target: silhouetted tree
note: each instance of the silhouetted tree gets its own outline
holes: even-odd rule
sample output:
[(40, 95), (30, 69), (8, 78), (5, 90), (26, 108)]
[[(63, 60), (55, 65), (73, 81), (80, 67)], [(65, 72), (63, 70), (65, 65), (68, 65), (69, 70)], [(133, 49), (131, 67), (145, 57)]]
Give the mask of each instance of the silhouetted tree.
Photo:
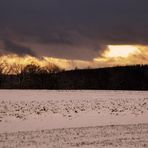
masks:
[(22, 88), (23, 86), (23, 82), (25, 77), (23, 72), (24, 68), (24, 65), (23, 65), (19, 63), (15, 63), (11, 65), (11, 67), (10, 72), (17, 76), (19, 88)]
[(51, 74), (54, 74), (59, 72), (62, 70), (56, 65), (51, 63), (47, 63), (49, 64), (44, 67), (40, 68), (39, 75), (40, 75), (41, 87), (42, 88), (47, 88), (48, 86), (47, 87), (47, 81), (51, 84), (48, 84), (49, 85), (51, 86), (54, 82), (53, 78), (51, 79), (50, 80)]
[(0, 61), (0, 88), (14, 88), (41, 89), (111, 89), (120, 90), (118, 89), (127, 90), (148, 90), (148, 65), (141, 65), (118, 67), (105, 68), (95, 69), (86, 69), (82, 70), (78, 69), (77, 70), (65, 71), (61, 70), (58, 66), (55, 65), (50, 63), (46, 66), (42, 67), (33, 63), (28, 65), (24, 66), (18, 63), (12, 64), (10, 65), (4, 61)]
[(63, 70), (56, 65), (52, 63), (50, 63), (43, 68), (48, 71), (46, 72), (49, 74), (53, 73), (57, 73)]
[(25, 66), (20, 75), (24, 75), (23, 76), (25, 80), (24, 81), (24, 85), (28, 85), (30, 87), (34, 88), (38, 87), (38, 84), (39, 80), (38, 82), (39, 75), (38, 77), (40, 70), (40, 66), (38, 65), (32, 64), (28, 64), (30, 65)]
[(32, 64), (30, 64), (25, 67), (24, 68), (22, 72), (23, 73), (27, 75), (31, 75), (38, 74), (40, 71), (40, 66), (38, 65)]

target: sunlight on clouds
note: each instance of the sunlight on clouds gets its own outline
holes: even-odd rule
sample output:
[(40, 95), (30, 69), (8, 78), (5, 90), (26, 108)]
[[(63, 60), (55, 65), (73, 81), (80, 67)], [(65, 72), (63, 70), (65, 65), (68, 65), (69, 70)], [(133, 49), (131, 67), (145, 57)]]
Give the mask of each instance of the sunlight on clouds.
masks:
[(70, 60), (64, 59), (54, 58), (48, 57), (44, 57), (44, 61), (45, 60), (48, 62), (54, 63), (55, 64), (61, 68), (68, 70), (77, 68), (81, 68), (79, 69), (84, 68), (93, 67), (93, 64), (92, 63), (88, 61), (76, 60)]
[(107, 47), (104, 51), (100, 56), (93, 59), (89, 61), (77, 60), (64, 59), (58, 58), (48, 57), (44, 57), (38, 58), (27, 55), (28, 56), (21, 57), (15, 54), (5, 55), (1, 56), (0, 59), (0, 63), (3, 63), (7, 66), (4, 66), (8, 69), (11, 67), (15, 66), (15, 64), (21, 65), (23, 67), (27, 66), (25, 65), (33, 64), (37, 65), (41, 67), (45, 67), (49, 65), (50, 64), (54, 64), (60, 68), (62, 69), (69, 70), (77, 68), (79, 69), (90, 68), (108, 67), (117, 66), (129, 65), (142, 64), (148, 64), (148, 46), (140, 45), (108, 45)]
[[(92, 67), (93, 69), (94, 65), (96, 68), (96, 65), (92, 62), (88, 61), (74, 60), (61, 59), (57, 58), (47, 57), (37, 58), (30, 56), (19, 57), (19, 56), (15, 54), (11, 54), (9, 55), (5, 55), (0, 57), (0, 65), (1, 63), (5, 64), (5, 68), (10, 69), (11, 66), (12, 68), (16, 66), (16, 64), (19, 65), (21, 65), (21, 67), (25, 67), (26, 65), (33, 64), (37, 65), (41, 67), (45, 67), (49, 65), (50, 64), (54, 64), (60, 68), (62, 69), (69, 70), (77, 68), (82, 69), (80, 68), (85, 68)], [(11, 73), (13, 73), (12, 71)]]
[(108, 45), (108, 48), (104, 50), (104, 51), (100, 57), (94, 58), (94, 62), (99, 63), (97, 64), (102, 65), (102, 67), (114, 66), (127, 65), (144, 64), (148, 64), (148, 46), (140, 45)]
[(140, 52), (138, 48), (136, 46), (128, 45), (108, 45), (108, 49), (105, 53), (105, 56), (111, 58), (112, 58), (116, 57), (114, 58), (119, 57), (125, 57), (125, 58), (129, 56), (131, 54), (135, 54), (136, 52), (136, 54)]
[(0, 62), (3, 63), (7, 63), (9, 65), (18, 64), (25, 65), (23, 66), (30, 64), (34, 64), (42, 66), (41, 67), (45, 66), (46, 63), (41, 59), (38, 59), (34, 57), (29, 56), (21, 57), (17, 56), (19, 55), (13, 54), (9, 54), (11, 55), (7, 55), (1, 56)]

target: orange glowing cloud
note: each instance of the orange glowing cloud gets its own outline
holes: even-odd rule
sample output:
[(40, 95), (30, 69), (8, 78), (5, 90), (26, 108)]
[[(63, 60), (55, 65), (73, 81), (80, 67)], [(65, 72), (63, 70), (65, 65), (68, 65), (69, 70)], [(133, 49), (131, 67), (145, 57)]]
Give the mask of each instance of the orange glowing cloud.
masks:
[(127, 65), (144, 64), (148, 64), (148, 46), (140, 45), (108, 45), (106, 49), (104, 51), (100, 56), (89, 61), (77, 60), (64, 59), (49, 57), (44, 57), (38, 58), (30, 56), (27, 56), (21, 57), (15, 54), (5, 55), (1, 56), (0, 59), (0, 63), (4, 63), (6, 69), (2, 69), (7, 72), (9, 68), (13, 70), (8, 73), (13, 73), (14, 73), (15, 68), (16, 64), (21, 66), (23, 69), (26, 65), (33, 64), (37, 65), (41, 67), (46, 67), (50, 64), (53, 64), (57, 66), (62, 69), (69, 70), (77, 68), (81, 69), (88, 68), (93, 68), (106, 67), (123, 65)]
[[(89, 61), (73, 60), (61, 59), (57, 58), (47, 57), (37, 58), (30, 56), (19, 57), (19, 56), (15, 54), (11, 54), (9, 55), (5, 55), (0, 57), (0, 63), (4, 64), (5, 69), (4, 70), (5, 72), (3, 73), (20, 73), (18, 72), (19, 71), (15, 72), (15, 67), (18, 66), (22, 68), (23, 68), (28, 65), (31, 64), (37, 65), (41, 67), (42, 68), (49, 66), (51, 64), (53, 64), (57, 66), (62, 69), (69, 70), (77, 68), (81, 69), (82, 68), (94, 67), (95, 64), (94, 63)], [(12, 69), (11, 70), (11, 71), (8, 70)], [(21, 73), (21, 68), (20, 71)]]
[(101, 57), (94, 58), (94, 61), (100, 64), (102, 64), (103, 67), (110, 66), (128, 65), (143, 64), (148, 64), (148, 46), (140, 45), (108, 45), (108, 48), (102, 53)]

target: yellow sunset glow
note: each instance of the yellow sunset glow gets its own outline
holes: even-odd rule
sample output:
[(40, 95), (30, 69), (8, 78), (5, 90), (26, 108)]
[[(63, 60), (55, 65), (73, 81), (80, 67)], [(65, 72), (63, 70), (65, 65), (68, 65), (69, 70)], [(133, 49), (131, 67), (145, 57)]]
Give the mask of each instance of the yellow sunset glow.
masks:
[[(106, 49), (101, 53), (95, 57), (91, 60), (85, 60), (87, 61), (81, 60), (64, 59), (52, 57), (45, 57), (45, 56), (38, 58), (40, 57), (33, 57), (28, 55), (21, 57), (15, 54), (3, 55), (0, 56), (0, 69), (1, 67), (3, 73), (15, 74), (16, 72), (15, 68), (20, 67), (21, 69), (25, 67), (26, 65), (33, 64), (38, 66), (42, 68), (50, 68), (51, 65), (55, 65), (59, 67), (61, 69), (69, 70), (77, 68), (79, 69), (88, 68), (93, 68), (106, 67), (123, 65), (148, 64), (148, 46), (144, 45), (108, 45)], [(17, 72), (18, 74), (18, 69)]]
[(105, 52), (105, 57), (112, 58), (120, 57), (127, 58), (129, 55), (138, 53), (139, 51), (139, 50), (136, 46), (128, 45), (108, 45), (108, 49), (110, 49)]
[(94, 57), (94, 62), (98, 63), (99, 65), (100, 66), (105, 67), (120, 66), (140, 64), (148, 64), (148, 46), (146, 45), (108, 45), (107, 47), (101, 55), (95, 58)]
[(48, 67), (53, 64), (59, 67), (59, 68), (68, 70), (78, 68), (82, 68), (93, 67), (92, 63), (88, 61), (74, 60), (63, 59), (50, 57), (46, 57), (38, 58), (34, 57), (27, 55), (29, 56), (19, 57), (20, 56), (13, 54), (9, 54), (11, 55), (5, 55), (0, 57), (0, 66), (4, 67), (3, 70), (4, 71), (3, 73), (15, 74), (15, 72), (14, 72), (16, 67), (24, 68), (26, 65), (33, 64), (41, 67), (42, 68)]

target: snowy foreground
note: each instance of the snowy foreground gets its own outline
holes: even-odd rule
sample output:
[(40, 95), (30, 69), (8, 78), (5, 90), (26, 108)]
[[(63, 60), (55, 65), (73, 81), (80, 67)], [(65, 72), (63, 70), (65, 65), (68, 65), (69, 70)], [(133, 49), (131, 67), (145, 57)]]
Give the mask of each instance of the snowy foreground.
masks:
[(78, 148), (103, 148), (136, 148), (148, 148), (148, 91), (143, 92), (129, 91), (56, 91), (38, 90), (34, 91), (30, 90), (1, 90), (0, 93), (0, 148)]

